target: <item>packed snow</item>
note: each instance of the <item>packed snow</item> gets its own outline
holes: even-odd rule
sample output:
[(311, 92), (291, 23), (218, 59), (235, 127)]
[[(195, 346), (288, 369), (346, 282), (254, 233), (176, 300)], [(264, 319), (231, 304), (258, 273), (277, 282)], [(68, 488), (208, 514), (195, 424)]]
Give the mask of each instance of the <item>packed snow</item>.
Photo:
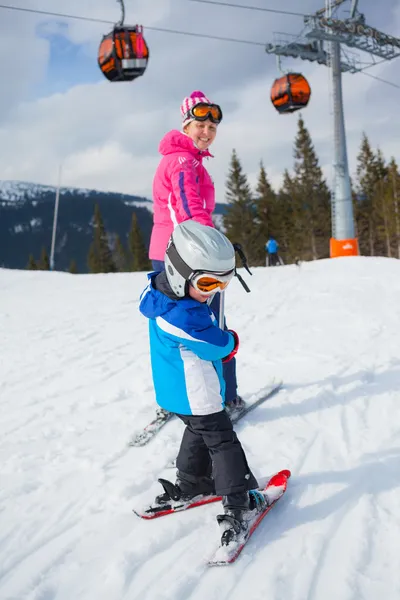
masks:
[(150, 521), (141, 520), (131, 511), (161, 492), (157, 477), (175, 478), (167, 464), (176, 457), (183, 425), (175, 418), (148, 445), (140, 448), (127, 447), (131, 435), (149, 423), (156, 409), (151, 377), (146, 320), (138, 313), (138, 297), (147, 280), (145, 274), (74, 275), (52, 272), (0, 270), (0, 600), (329, 600), (399, 600), (400, 594), (400, 262), (394, 259), (353, 257), (268, 269), (254, 268), (252, 277), (242, 272), (252, 291), (247, 295), (236, 279), (225, 295), (228, 325), (239, 332), (241, 343), (237, 361), (240, 391), (246, 400), (267, 386), (273, 378), (284, 380), (284, 388), (236, 425), (253, 472), (261, 479), (287, 467), (292, 473), (287, 493), (266, 517), (234, 565), (208, 568), (206, 562), (218, 543), (219, 533), (215, 517), (222, 510), (218, 503)]

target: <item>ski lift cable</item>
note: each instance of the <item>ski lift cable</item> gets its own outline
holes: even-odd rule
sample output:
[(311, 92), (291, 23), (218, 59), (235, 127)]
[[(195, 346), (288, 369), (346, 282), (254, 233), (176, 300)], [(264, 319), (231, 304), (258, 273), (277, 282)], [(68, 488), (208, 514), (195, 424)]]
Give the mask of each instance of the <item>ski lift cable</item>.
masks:
[[(149, 26), (144, 26), (146, 30), (196, 37), (228, 42), (245, 44), (249, 45), (265, 47), (265, 42), (258, 42), (253, 40), (249, 40), (219, 36), (215, 35), (192, 32)], [(82, 16), (36, 9), (32, 9), (10, 5), (6, 5), (0, 4), (0, 9), (6, 9), (36, 14), (83, 21), (107, 24), (113, 24), (113, 21), (91, 17)]]
[[(252, 40), (248, 40), (186, 31), (157, 27), (145, 26), (145, 29), (164, 33), (168, 33), (208, 39), (239, 44), (243, 44), (261, 47), (265, 47), (265, 43)], [(112, 21), (93, 17), (89, 17), (64, 13), (54, 12), (37, 9), (8, 5), (0, 4), (0, 9), (12, 10), (22, 12), (82, 21), (107, 24), (112, 24)], [(280, 14), (290, 14), (298, 16), (305, 16), (301, 13), (290, 13), (287, 11), (278, 11), (274, 9), (269, 9), (258, 7), (252, 7), (240, 5), (234, 5), (231, 3), (220, 2), (217, 0), (185, 0), (187, 1), (218, 4), (222, 4), (228, 6), (233, 6), (236, 8), (244, 8), (252, 10), (261, 10), (264, 12), (276, 12)], [(384, 61), (378, 61), (363, 68), (360, 72), (365, 75), (392, 86), (400, 89), (400, 85), (395, 83), (373, 75), (369, 73), (365, 73), (364, 70), (379, 64)]]
[(304, 17), (309, 15), (303, 13), (273, 9), (262, 7), (242, 5), (233, 3), (226, 2), (222, 2), (217, 0), (185, 0), (187, 1), (220, 6), (232, 8), (242, 9), (254, 11), (265, 12), (280, 14)]

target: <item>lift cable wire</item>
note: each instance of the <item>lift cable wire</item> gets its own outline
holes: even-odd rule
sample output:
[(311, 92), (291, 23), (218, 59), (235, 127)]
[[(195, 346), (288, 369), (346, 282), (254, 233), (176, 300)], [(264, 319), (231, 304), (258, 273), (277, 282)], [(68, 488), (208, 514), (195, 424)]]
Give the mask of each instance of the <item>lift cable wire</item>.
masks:
[[(243, 44), (261, 47), (265, 47), (265, 43), (252, 40), (247, 40), (186, 31), (155, 27), (145, 26), (145, 29), (160, 32), (208, 39), (239, 44)], [(114, 24), (111, 21), (92, 17), (88, 17), (48, 11), (20, 7), (13, 5), (6, 5), (0, 4), (0, 9), (4, 9), (36, 14), (69, 19), (106, 24)], [(186, 0), (188, 1), (222, 5), (238, 8), (244, 8), (252, 10), (259, 10), (265, 12), (276, 12), (280, 14), (289, 14), (297, 16), (305, 16), (301, 13), (289, 13), (286, 11), (279, 11), (272, 9), (268, 9), (257, 7), (253, 7), (238, 5), (230, 3), (220, 2), (216, 0)], [(369, 73), (363, 71), (384, 61), (378, 61), (363, 68), (360, 73), (397, 88), (400, 89), (400, 85), (390, 81), (380, 78)]]

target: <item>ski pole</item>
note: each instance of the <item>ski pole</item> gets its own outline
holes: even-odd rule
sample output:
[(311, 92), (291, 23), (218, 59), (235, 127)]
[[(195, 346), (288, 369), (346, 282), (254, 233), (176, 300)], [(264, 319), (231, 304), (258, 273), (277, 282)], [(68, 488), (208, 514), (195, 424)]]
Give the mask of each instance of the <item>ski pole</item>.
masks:
[(220, 291), (220, 295), (219, 314), (219, 325), (220, 329), (224, 329), (224, 316), (225, 296), (225, 291)]

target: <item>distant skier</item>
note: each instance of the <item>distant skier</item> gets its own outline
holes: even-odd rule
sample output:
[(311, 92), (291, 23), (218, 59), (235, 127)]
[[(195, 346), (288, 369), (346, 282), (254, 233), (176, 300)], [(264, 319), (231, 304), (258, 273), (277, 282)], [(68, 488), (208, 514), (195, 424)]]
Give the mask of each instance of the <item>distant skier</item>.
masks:
[(156, 503), (162, 505), (178, 500), (187, 501), (199, 495), (217, 494), (223, 497), (224, 514), (218, 517), (222, 532), (221, 544), (227, 544), (247, 529), (246, 512), (263, 510), (268, 500), (257, 488), (258, 484), (247, 463), (246, 457), (224, 405), (225, 386), (222, 365), (232, 359), (238, 351), (239, 337), (233, 330), (221, 330), (207, 301), (213, 294), (226, 288), (235, 274), (235, 251), (229, 240), (218, 230), (188, 219), (174, 229), (166, 250), (164, 271), (149, 274), (149, 284), (141, 295), (140, 310), (149, 320), (150, 346), (153, 380), (157, 402), (163, 409), (177, 414), (186, 426), (176, 461), (177, 471), (176, 484), (160, 478), (164, 493), (156, 497)]
[(283, 261), (278, 254), (278, 250), (279, 246), (277, 242), (271, 234), (265, 246), (265, 249), (267, 253), (266, 260), (266, 266), (274, 266), (283, 265)]

